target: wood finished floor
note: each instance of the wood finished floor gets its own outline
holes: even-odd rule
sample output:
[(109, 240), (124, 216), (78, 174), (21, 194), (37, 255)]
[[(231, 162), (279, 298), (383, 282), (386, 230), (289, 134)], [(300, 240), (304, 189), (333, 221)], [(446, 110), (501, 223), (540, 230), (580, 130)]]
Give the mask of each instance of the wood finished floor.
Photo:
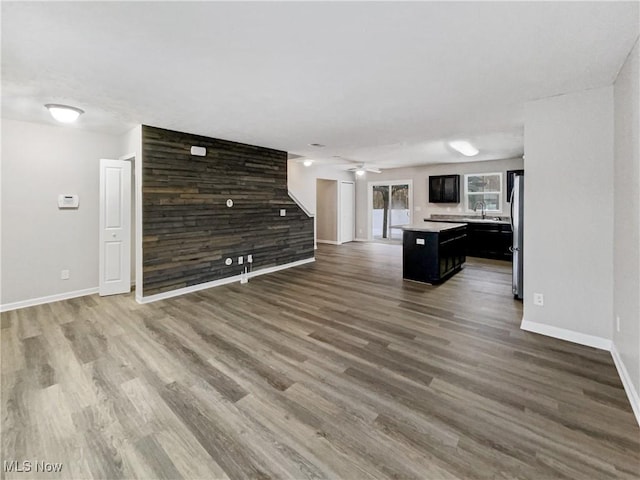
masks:
[(234, 284), (147, 305), (138, 305), (131, 296), (85, 297), (2, 314), (2, 460), (64, 462), (62, 474), (3, 473), (3, 478), (164, 478), (261, 478), (416, 478), (427, 479), (520, 478), (637, 479), (640, 475), (640, 433), (609, 353), (521, 331), (522, 306), (510, 294), (510, 264), (472, 259), (463, 271), (439, 287), (401, 281), (401, 246), (355, 243), (341, 246), (320, 245), (316, 263), (256, 278), (246, 285)]

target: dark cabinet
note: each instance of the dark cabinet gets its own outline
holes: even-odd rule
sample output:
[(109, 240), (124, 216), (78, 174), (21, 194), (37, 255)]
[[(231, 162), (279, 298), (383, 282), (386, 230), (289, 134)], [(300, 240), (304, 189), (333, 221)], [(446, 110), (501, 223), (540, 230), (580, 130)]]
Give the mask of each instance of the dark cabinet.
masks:
[(512, 234), (511, 225), (505, 224), (468, 223), (467, 230), (467, 255), (475, 257), (508, 260), (512, 260), (512, 253), (510, 249), (512, 245)]
[(403, 278), (428, 283), (438, 283), (445, 280), (461, 269), (466, 259), (465, 253), (466, 241), (466, 227), (463, 226), (439, 232), (411, 231), (405, 230), (403, 234)]
[(454, 174), (456, 175), (449, 175), (429, 176), (429, 203), (460, 203), (460, 175)]

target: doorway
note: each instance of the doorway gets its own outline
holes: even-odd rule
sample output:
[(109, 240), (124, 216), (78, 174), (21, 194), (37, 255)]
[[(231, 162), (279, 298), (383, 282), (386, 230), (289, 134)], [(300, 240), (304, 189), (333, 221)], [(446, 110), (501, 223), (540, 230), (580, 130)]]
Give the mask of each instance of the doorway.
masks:
[(402, 226), (412, 224), (412, 180), (401, 180), (399, 181), (369, 182), (368, 187), (368, 217), (369, 230), (368, 240), (396, 243), (402, 242)]

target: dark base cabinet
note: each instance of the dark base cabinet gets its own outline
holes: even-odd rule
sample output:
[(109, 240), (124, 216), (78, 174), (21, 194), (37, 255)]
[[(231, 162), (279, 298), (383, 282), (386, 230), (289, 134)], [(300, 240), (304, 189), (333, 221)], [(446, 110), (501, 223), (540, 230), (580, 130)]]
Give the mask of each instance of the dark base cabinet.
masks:
[(467, 230), (467, 256), (504, 260), (512, 260), (512, 254), (510, 249), (512, 245), (512, 233), (511, 226), (507, 224), (497, 224), (469, 223)]
[[(512, 229), (510, 223), (501, 223), (479, 222), (467, 221), (466, 256), (512, 261), (512, 254), (511, 250), (513, 239)], [(456, 223), (465, 220), (426, 219), (425, 217), (424, 221), (450, 223)]]
[(438, 283), (444, 281), (458, 271), (466, 261), (465, 253), (466, 241), (466, 226), (439, 232), (411, 231), (406, 229), (403, 234), (403, 278), (428, 283)]

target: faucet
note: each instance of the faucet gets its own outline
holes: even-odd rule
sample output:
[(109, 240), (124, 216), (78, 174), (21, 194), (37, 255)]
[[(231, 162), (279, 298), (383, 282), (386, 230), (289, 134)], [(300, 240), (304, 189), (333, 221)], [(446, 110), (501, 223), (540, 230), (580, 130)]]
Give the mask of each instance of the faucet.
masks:
[(477, 201), (473, 208), (474, 212), (476, 212), (479, 205), (481, 206), (481, 212), (483, 221), (485, 218), (485, 213), (486, 205), (484, 202), (480, 201), (478, 203)]

